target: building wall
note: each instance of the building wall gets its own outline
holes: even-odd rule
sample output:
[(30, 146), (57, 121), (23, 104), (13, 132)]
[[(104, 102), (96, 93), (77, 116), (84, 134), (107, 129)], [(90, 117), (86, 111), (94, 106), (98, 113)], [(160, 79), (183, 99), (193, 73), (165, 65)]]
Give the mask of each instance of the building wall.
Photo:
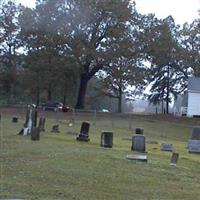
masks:
[(187, 115), (189, 117), (193, 117), (195, 115), (200, 116), (200, 93), (196, 93), (190, 92), (188, 94), (188, 100)]

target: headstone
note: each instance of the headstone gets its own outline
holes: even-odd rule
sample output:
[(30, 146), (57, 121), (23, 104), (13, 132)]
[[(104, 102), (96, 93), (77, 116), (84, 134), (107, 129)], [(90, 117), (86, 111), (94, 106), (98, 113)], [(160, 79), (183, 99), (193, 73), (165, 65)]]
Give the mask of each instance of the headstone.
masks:
[(161, 146), (161, 151), (167, 151), (172, 152), (173, 150), (173, 145), (168, 143), (162, 143)]
[(45, 123), (46, 119), (43, 117), (41, 117), (39, 121), (39, 125), (38, 126), (40, 130), (41, 131), (45, 131)]
[(13, 117), (12, 120), (13, 123), (17, 123), (18, 121), (18, 117)]
[(140, 161), (147, 162), (147, 154), (129, 154), (131, 155), (127, 155), (126, 158), (126, 159), (131, 160)]
[(37, 126), (37, 112), (36, 107), (33, 103), (32, 105), (28, 105), (26, 115), (26, 119), (24, 124), (24, 128), (22, 128), (22, 129), (19, 133), (19, 135), (27, 135), (31, 134), (32, 130), (32, 128)]
[(191, 153), (200, 153), (200, 140), (189, 140), (188, 143), (188, 152)]
[(143, 135), (135, 135), (133, 136), (132, 137), (132, 145), (131, 150), (135, 151), (144, 152), (145, 152), (146, 148), (145, 143), (145, 136)]
[(138, 128), (135, 129), (135, 134), (143, 134), (144, 131), (142, 130), (144, 129)]
[(31, 133), (31, 140), (34, 140), (35, 141), (40, 139), (40, 132), (39, 127), (33, 127)]
[(101, 147), (108, 148), (112, 148), (113, 144), (113, 132), (105, 131), (104, 130), (101, 134)]
[(53, 125), (52, 128), (51, 132), (55, 133), (59, 133), (60, 132), (59, 129), (59, 125)]
[(76, 139), (79, 141), (83, 141), (88, 142), (90, 140), (89, 137), (89, 132), (90, 124), (87, 122), (83, 122), (81, 126), (81, 128), (80, 133)]
[(196, 126), (198, 127), (194, 127), (192, 133), (192, 135), (190, 139), (193, 140), (200, 140), (200, 126)]
[(173, 152), (172, 155), (170, 163), (170, 165), (174, 165), (175, 166), (176, 165), (178, 161), (179, 155), (178, 153)]

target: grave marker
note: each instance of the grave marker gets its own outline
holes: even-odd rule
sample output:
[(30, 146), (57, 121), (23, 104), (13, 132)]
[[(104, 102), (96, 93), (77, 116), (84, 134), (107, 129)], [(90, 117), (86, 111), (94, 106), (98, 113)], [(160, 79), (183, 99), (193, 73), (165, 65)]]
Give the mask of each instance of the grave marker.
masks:
[(59, 133), (60, 132), (59, 129), (59, 125), (53, 125), (52, 128), (51, 132), (55, 133)]
[(39, 127), (33, 127), (31, 133), (31, 140), (35, 141), (38, 140), (39, 142), (40, 136), (40, 132)]
[(127, 155), (126, 158), (126, 159), (131, 160), (140, 161), (147, 162), (147, 154), (129, 154), (131, 155)]
[(145, 143), (145, 136), (143, 135), (135, 135), (133, 136), (132, 137), (132, 145), (131, 150), (135, 151), (144, 152), (145, 152), (146, 148)]
[(104, 130), (101, 134), (101, 147), (108, 148), (112, 148), (113, 144), (113, 132), (105, 131)]
[(173, 145), (168, 143), (162, 143), (161, 146), (161, 151), (167, 151), (172, 152), (173, 150)]
[(79, 141), (83, 141), (88, 142), (90, 140), (89, 137), (89, 132), (90, 124), (87, 122), (83, 122), (81, 126), (81, 128), (80, 133), (76, 139)]
[(178, 153), (173, 152), (172, 155), (171, 159), (170, 164), (171, 165), (175, 166), (176, 165), (178, 161), (179, 155)]
[(188, 152), (191, 153), (200, 153), (200, 140), (189, 140), (188, 143)]
[(200, 140), (200, 126), (197, 126), (193, 128), (192, 135), (190, 139), (193, 140)]
[(43, 117), (41, 117), (39, 121), (39, 125), (38, 126), (41, 132), (42, 130), (44, 133), (45, 129), (45, 123), (46, 119)]
[(18, 117), (13, 117), (12, 120), (13, 123), (17, 123), (18, 121)]
[(136, 128), (135, 130), (135, 134), (143, 134), (144, 130), (140, 128)]

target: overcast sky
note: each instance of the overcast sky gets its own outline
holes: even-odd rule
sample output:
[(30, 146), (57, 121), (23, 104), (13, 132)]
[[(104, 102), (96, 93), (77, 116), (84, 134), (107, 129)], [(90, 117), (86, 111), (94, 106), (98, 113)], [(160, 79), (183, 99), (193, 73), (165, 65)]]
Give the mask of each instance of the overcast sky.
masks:
[[(155, 13), (155, 15), (159, 18), (165, 18), (170, 15), (172, 15), (175, 20), (176, 24), (182, 24), (186, 22), (190, 23), (195, 19), (200, 17), (198, 14), (198, 9), (200, 9), (200, 0), (135, 0), (136, 4), (136, 7), (139, 12), (143, 14), (151, 13)], [(34, 7), (34, 0), (16, 0), (16, 1), (21, 3), (26, 6)]]

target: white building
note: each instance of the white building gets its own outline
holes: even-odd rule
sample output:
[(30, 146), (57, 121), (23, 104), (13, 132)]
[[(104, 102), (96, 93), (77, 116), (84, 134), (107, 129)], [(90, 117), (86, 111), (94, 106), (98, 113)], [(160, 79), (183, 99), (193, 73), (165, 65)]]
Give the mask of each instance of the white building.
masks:
[(185, 115), (189, 117), (200, 117), (200, 76), (199, 78), (195, 77), (190, 77), (188, 80), (188, 84), (187, 91), (183, 95), (179, 96), (175, 103), (174, 108), (174, 113), (182, 116)]

